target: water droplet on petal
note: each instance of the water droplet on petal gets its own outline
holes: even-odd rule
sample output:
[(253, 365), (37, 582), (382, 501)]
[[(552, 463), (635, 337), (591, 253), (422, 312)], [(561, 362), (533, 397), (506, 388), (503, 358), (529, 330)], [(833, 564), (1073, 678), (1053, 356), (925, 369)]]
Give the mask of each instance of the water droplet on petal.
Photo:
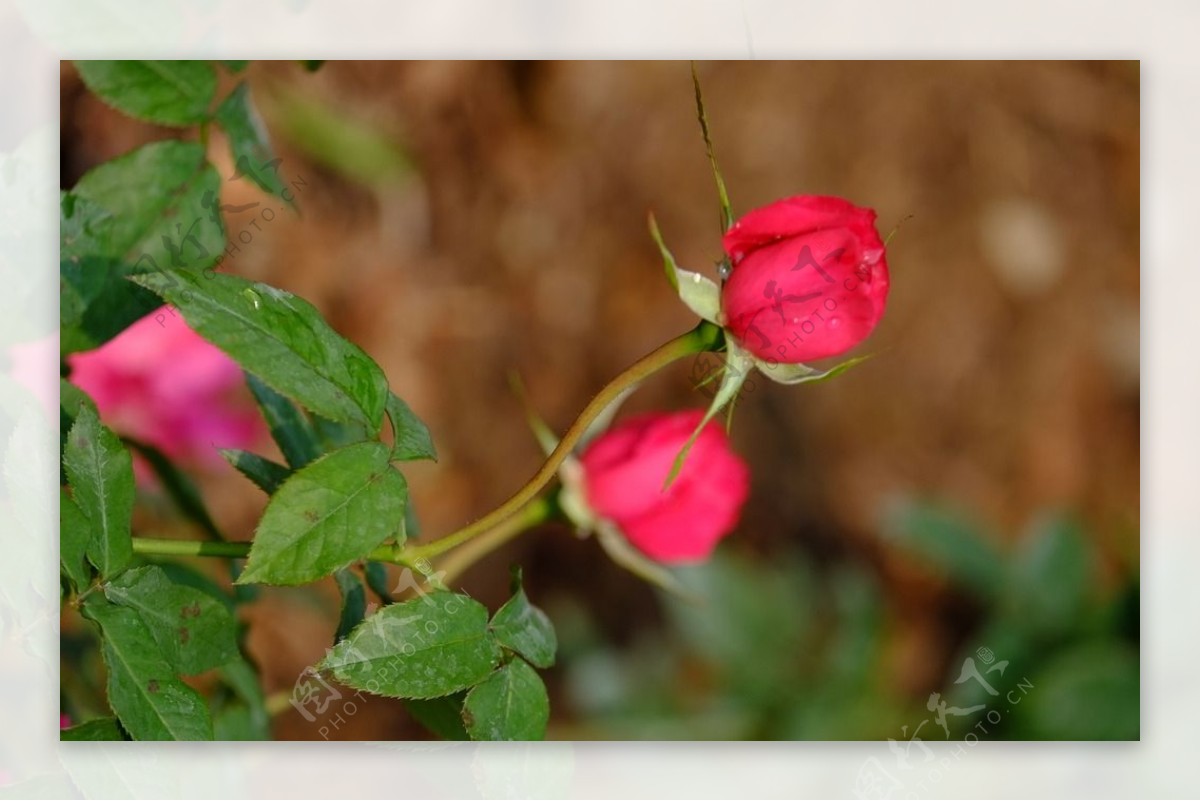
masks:
[(829, 320), (828, 324), (830, 328), (837, 328), (841, 325), (841, 321), (839, 317), (834, 317)]

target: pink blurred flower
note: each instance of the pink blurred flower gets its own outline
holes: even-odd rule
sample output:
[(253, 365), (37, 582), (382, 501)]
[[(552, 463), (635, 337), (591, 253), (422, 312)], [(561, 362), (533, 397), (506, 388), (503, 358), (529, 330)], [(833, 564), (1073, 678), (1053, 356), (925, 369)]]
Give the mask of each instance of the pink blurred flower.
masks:
[(42, 339), (11, 345), (8, 354), (12, 378), (31, 392), (43, 406), (48, 415), (55, 415), (58, 402), (58, 366), (59, 336), (57, 332)]
[(699, 562), (709, 557), (720, 539), (732, 532), (749, 491), (749, 471), (743, 460), (732, 450), (722, 426), (710, 421), (697, 438), (678, 476), (664, 493), (663, 484), (677, 455), (704, 416), (698, 410), (674, 413), (649, 413), (632, 418), (596, 438), (580, 456), (588, 505), (595, 514), (614, 523), (633, 545), (651, 558), (664, 563)]
[(105, 423), (119, 433), (157, 447), (171, 458), (201, 465), (222, 464), (217, 447), (249, 448), (259, 437), (263, 426), (246, 388), (240, 367), (229, 357), (190, 329), (181, 317), (167, 306), (146, 316), (97, 349), (67, 357), (72, 369), (70, 379), (93, 398)]
[(60, 714), (60, 730), (68, 728), (72, 726), (72, 721), (71, 717), (67, 714)]

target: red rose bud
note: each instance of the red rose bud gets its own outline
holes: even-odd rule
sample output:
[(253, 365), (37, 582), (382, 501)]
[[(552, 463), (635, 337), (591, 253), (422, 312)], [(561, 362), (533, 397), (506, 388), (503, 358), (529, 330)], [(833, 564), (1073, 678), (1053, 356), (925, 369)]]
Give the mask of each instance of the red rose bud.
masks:
[(733, 530), (749, 491), (749, 470), (742, 459), (732, 451), (724, 430), (714, 422), (702, 428), (679, 475), (665, 492), (662, 485), (677, 455), (702, 420), (703, 413), (697, 410), (677, 413), (649, 413), (632, 418), (596, 438), (581, 455), (584, 492), (591, 513), (616, 525), (631, 544), (654, 560), (665, 563), (698, 562), (710, 556), (718, 541)]
[(726, 328), (751, 354), (764, 361), (794, 364), (836, 355), (851, 349), (868, 337), (883, 315), (889, 286), (885, 247), (874, 225), (876, 213), (836, 197), (797, 195), (751, 211), (735, 223), (723, 239), (733, 269), (723, 287), (721, 304)]

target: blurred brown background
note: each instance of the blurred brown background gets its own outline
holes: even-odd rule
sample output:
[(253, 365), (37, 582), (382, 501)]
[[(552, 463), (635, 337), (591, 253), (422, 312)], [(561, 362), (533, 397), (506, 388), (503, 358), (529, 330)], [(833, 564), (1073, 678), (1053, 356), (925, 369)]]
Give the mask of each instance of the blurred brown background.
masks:
[[(737, 213), (791, 194), (835, 194), (877, 210), (882, 233), (912, 214), (888, 247), (893, 289), (884, 322), (861, 350), (878, 356), (829, 384), (788, 389), (760, 379), (739, 404), (732, 438), (753, 469), (752, 496), (738, 530), (723, 547), (757, 560), (798, 548), (820, 571), (851, 562), (877, 578), (886, 599), (885, 680), (918, 700), (940, 681), (965, 627), (961, 598), (937, 574), (880, 539), (880, 515), (897, 496), (939, 498), (985, 522), (989, 537), (1009, 541), (1041, 508), (1069, 508), (1083, 520), (1101, 556), (1095, 582), (1137, 563), (1139, 493), (1139, 64), (1058, 62), (699, 63), (717, 153)], [(542, 461), (506, 378), (518, 370), (537, 409), (560, 431), (603, 383), (636, 358), (695, 323), (667, 285), (645, 221), (651, 209), (682, 266), (709, 271), (721, 254), (716, 197), (697, 124), (687, 63), (330, 62), (312, 74), (292, 62), (253, 63), (246, 74), (301, 211), (264, 224), (254, 211), (226, 214), (230, 240), (249, 230), (224, 268), (295, 292), (321, 308), (335, 328), (367, 350), (434, 433), (441, 460), (405, 468), (426, 538), (451, 531), (503, 501)], [(508, 562), (523, 563), (530, 596), (554, 612), (556, 598), (571, 598), (617, 648), (660, 624), (654, 593), (561, 527), (521, 537), (467, 575), (462, 586), (494, 608), (506, 595)], [(336, 624), (336, 593), (269, 591), (258, 606), (251, 639), (270, 691), (289, 690), (299, 671), (322, 655)], [(97, 163), (174, 131), (141, 125), (101, 105), (65, 64), (62, 73), (63, 186)], [(230, 533), (248, 539), (264, 498), (231, 471), (208, 478), (205, 495)], [(625, 411), (706, 405), (683, 363), (644, 385)], [(337, 738), (421, 737), (398, 704), (379, 700), (348, 722)], [(557, 736), (586, 736), (557, 669), (549, 673)], [(289, 710), (275, 721), (279, 738), (317, 738), (316, 728)], [(266, 200), (245, 181), (226, 183), (222, 202), (237, 205)], [(234, 170), (218, 133), (210, 155), (228, 177)]]

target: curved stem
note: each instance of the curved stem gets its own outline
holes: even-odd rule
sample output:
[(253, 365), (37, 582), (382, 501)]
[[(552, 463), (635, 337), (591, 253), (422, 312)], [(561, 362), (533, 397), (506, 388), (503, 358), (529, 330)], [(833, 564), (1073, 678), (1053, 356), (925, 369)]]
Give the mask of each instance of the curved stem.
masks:
[[(133, 536), (132, 540), (133, 551), (138, 554), (191, 557), (248, 558), (252, 542), (207, 541), (186, 540)], [(365, 558), (372, 561), (404, 563), (396, 558), (395, 546), (385, 545), (374, 550)]]
[(617, 376), (596, 394), (566, 431), (557, 446), (537, 472), (505, 502), (488, 514), (465, 527), (425, 545), (405, 550), (409, 560), (431, 557), (456, 547), (495, 526), (519, 510), (553, 479), (558, 468), (582, 437), (590, 424), (621, 392), (671, 363), (688, 355), (716, 349), (722, 341), (721, 328), (707, 322), (703, 322), (694, 329), (671, 340), (640, 359)]
[[(394, 545), (383, 545), (366, 556), (368, 560), (412, 566), (457, 547), (481, 535), (479, 543), (447, 560), (444, 566), (447, 578), (460, 573), (488, 552), (522, 531), (547, 519), (554, 505), (549, 501), (527, 506), (554, 477), (558, 468), (578, 443), (592, 422), (624, 391), (660, 369), (687, 355), (719, 349), (724, 340), (720, 327), (704, 321), (694, 329), (671, 340), (640, 359), (617, 376), (596, 394), (566, 431), (557, 446), (533, 477), (506, 501), (490, 513), (461, 529), (424, 545), (399, 548)], [(133, 551), (140, 554), (192, 557), (248, 558), (250, 542), (202, 541), (141, 537), (133, 537)]]
[(457, 549), (438, 565), (437, 575), (444, 583), (448, 584), (468, 569), (476, 562), (521, 533), (554, 517), (556, 506), (554, 502), (547, 498), (542, 498), (529, 504), (520, 511)]

